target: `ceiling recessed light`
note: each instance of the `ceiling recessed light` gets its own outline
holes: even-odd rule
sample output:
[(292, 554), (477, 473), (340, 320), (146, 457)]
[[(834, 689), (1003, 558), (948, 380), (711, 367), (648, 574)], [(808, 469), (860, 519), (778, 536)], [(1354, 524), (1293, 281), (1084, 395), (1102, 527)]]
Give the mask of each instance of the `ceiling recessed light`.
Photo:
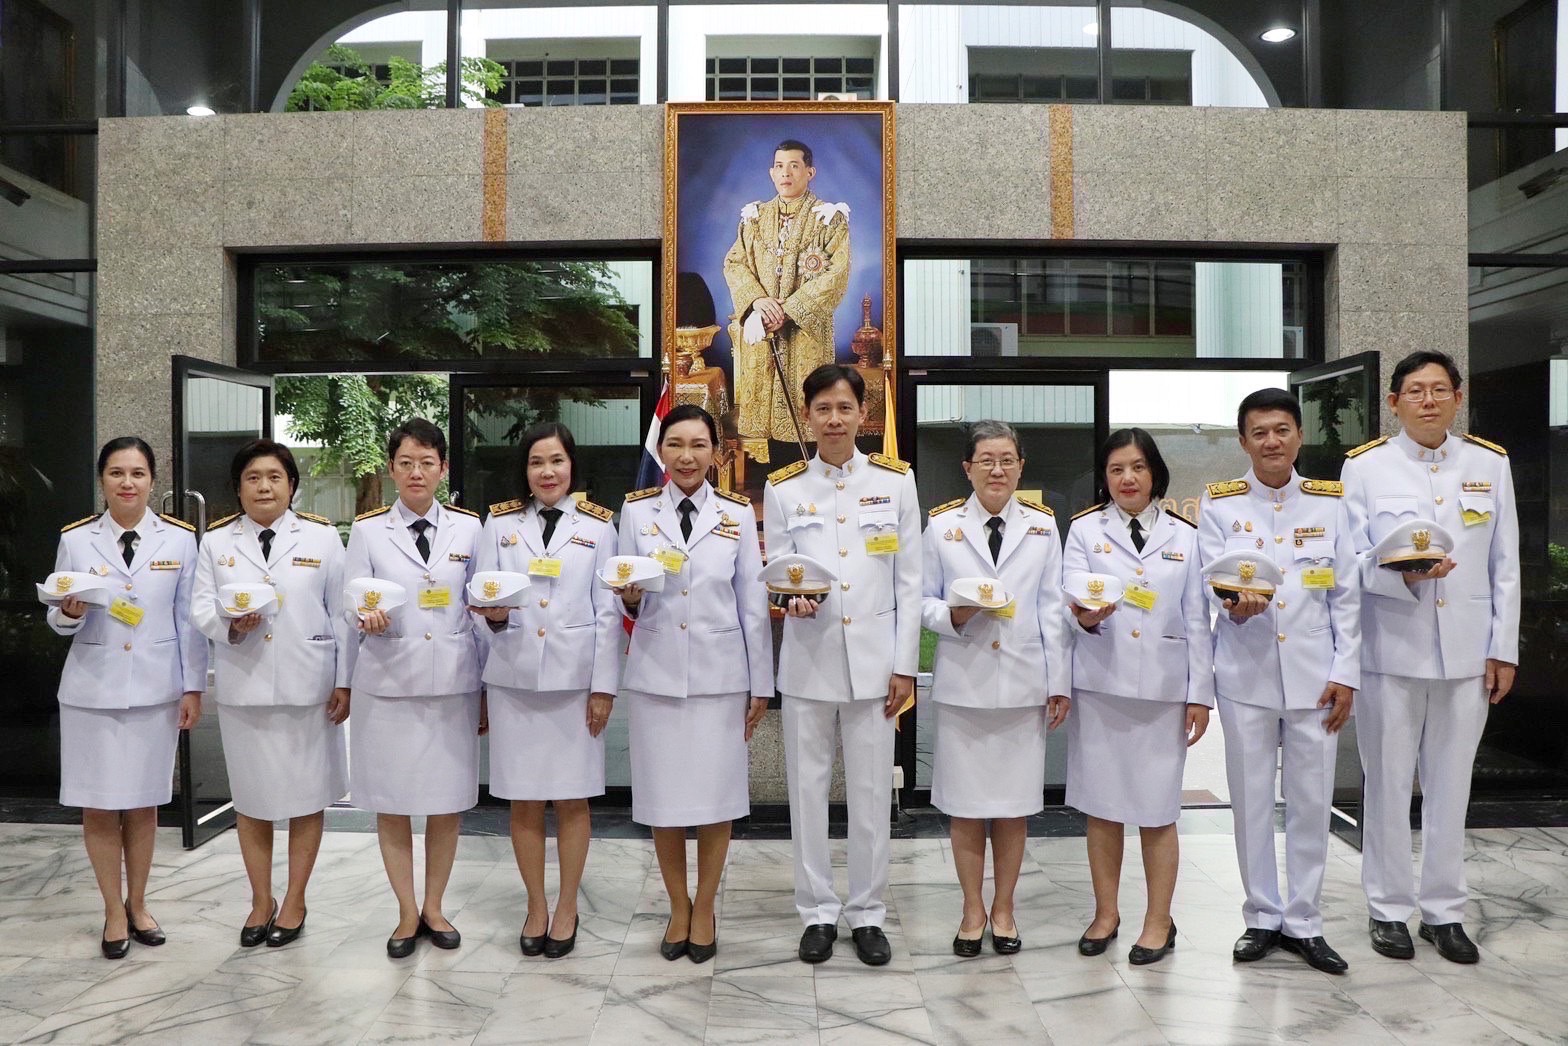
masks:
[(1098, 36), (1099, 25), (1097, 21), (1091, 21), (1083, 26), (1082, 30), (1084, 34), (1091, 36)]
[(215, 110), (205, 105), (193, 105), (188, 107), (186, 111), (189, 116), (210, 116), (215, 115)]
[(1287, 41), (1295, 37), (1296, 30), (1281, 26), (1269, 29), (1261, 34), (1261, 40), (1272, 43), (1279, 43)]

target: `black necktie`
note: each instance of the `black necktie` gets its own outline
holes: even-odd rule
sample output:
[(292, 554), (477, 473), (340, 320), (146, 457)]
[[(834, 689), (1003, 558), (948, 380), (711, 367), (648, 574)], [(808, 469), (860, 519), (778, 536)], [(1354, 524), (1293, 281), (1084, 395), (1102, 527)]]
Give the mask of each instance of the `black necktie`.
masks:
[(261, 549), (263, 553), (264, 562), (270, 559), (270, 551), (275, 532), (270, 529), (264, 529), (258, 536)]
[(1129, 526), (1131, 538), (1137, 551), (1141, 552), (1145, 546), (1146, 540), (1143, 529), (1138, 519), (1135, 516), (1130, 522)]
[(683, 498), (677, 507), (681, 517), (680, 524), (683, 540), (689, 540), (693, 529), (693, 522), (692, 518), (696, 511), (696, 507), (690, 498)]
[(1002, 529), (1004, 522), (1000, 516), (992, 516), (985, 525), (990, 531), (988, 545), (994, 564), (998, 562), (1002, 543)]
[(423, 560), (428, 563), (430, 551), (430, 546), (427, 531), (431, 526), (428, 520), (422, 518), (415, 521), (411, 526), (416, 535), (415, 542), (416, 548)]
[(542, 509), (540, 514), (545, 521), (542, 533), (543, 546), (548, 547), (559, 520), (564, 511), (556, 508)]
[(123, 533), (120, 542), (123, 548), (123, 557), (125, 565), (129, 568), (132, 563), (134, 556), (134, 544), (138, 538), (138, 533), (132, 529)]

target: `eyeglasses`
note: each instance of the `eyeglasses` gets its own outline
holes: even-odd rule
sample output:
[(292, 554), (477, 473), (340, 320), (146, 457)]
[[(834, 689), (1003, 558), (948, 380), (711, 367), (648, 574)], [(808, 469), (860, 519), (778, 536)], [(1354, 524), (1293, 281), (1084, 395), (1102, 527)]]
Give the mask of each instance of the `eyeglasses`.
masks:
[(430, 459), (416, 461), (409, 459), (396, 459), (393, 463), (393, 469), (399, 473), (408, 474), (416, 472), (427, 474), (432, 474), (440, 471), (441, 461)]
[(992, 471), (999, 467), (1006, 472), (1010, 472), (1018, 468), (1021, 464), (1021, 459), (1010, 457), (999, 459), (982, 458), (971, 462), (974, 467), (986, 472)]
[(1442, 402), (1454, 399), (1455, 391), (1452, 387), (1444, 386), (1422, 387), (1418, 386), (1404, 389), (1400, 394), (1400, 398), (1407, 403), (1417, 404), (1422, 402), (1428, 397), (1437, 402)]

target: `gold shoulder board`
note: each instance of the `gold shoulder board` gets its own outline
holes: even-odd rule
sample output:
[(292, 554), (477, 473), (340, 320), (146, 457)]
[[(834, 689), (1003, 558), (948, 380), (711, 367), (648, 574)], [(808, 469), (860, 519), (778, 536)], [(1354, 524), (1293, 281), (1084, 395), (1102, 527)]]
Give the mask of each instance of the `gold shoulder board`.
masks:
[(650, 487), (628, 493), (625, 499), (628, 502), (640, 501), (648, 498), (656, 496), (662, 492), (663, 487)]
[(1329, 481), (1308, 479), (1301, 482), (1300, 488), (1304, 493), (1327, 496), (1342, 497), (1344, 493), (1343, 483), (1338, 481)]
[(1485, 448), (1500, 455), (1507, 456), (1507, 450), (1501, 446), (1485, 439), (1467, 433), (1463, 435), (1463, 439), (1469, 442)]
[(1164, 510), (1167, 515), (1195, 529), (1197, 528), (1197, 523), (1185, 516), (1171, 509)]
[(716, 490), (715, 492), (719, 497), (737, 504), (744, 505), (751, 505), (749, 497), (743, 494), (734, 491)]
[(447, 503), (443, 506), (450, 511), (471, 517), (476, 519), (480, 518), (478, 513), (454, 504)]
[(1015, 498), (1020, 504), (1053, 517), (1054, 519), (1054, 511), (1047, 506), (1037, 501), (1016, 495)]
[(64, 525), (60, 531), (64, 533), (85, 525), (98, 519), (100, 514), (94, 514)]
[(1388, 437), (1384, 436), (1361, 445), (1346, 452), (1346, 458), (1353, 458), (1387, 442)]
[(1207, 484), (1206, 489), (1209, 496), (1214, 499), (1243, 494), (1250, 490), (1250, 484), (1244, 480), (1234, 480)]
[(218, 529), (227, 525), (240, 517), (241, 513), (234, 513), (211, 522), (207, 528), (209, 532)]
[(928, 516), (933, 517), (956, 508), (964, 504), (968, 498), (958, 498), (935, 507), (929, 510)]
[(805, 460), (801, 460), (770, 473), (768, 477), (768, 483), (776, 485), (806, 471), (808, 464)]
[(296, 511), (296, 515), (301, 518), (321, 525), (330, 526), (334, 525), (331, 520), (326, 517), (314, 513), (300, 512)]
[(524, 502), (520, 498), (499, 503), (489, 505), (489, 514), (492, 516), (504, 515), (514, 513), (521, 510), (524, 506)]
[(871, 463), (883, 468), (900, 473), (907, 473), (911, 467), (908, 462), (879, 453), (873, 453), (868, 456)]
[(167, 514), (159, 513), (159, 518), (171, 524), (193, 533), (196, 531), (195, 526), (182, 519)]
[(360, 514), (355, 517), (355, 522), (357, 522), (384, 514), (391, 511), (390, 506), (384, 506), (377, 509), (371, 510)]
[(1107, 503), (1097, 503), (1073, 515), (1070, 520), (1075, 520), (1079, 518), (1101, 510), (1107, 507)]
[(610, 510), (585, 499), (577, 503), (578, 510), (605, 522), (610, 522), (613, 518), (613, 512)]

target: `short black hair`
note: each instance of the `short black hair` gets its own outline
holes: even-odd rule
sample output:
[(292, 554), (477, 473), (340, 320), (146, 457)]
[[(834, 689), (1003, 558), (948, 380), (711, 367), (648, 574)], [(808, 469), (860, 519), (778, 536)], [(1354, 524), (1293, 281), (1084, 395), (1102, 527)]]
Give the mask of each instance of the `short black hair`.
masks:
[(404, 440), (411, 439), (420, 445), (437, 451), (439, 459), (444, 463), (447, 458), (447, 440), (441, 429), (425, 418), (415, 416), (396, 427), (389, 436), (387, 446), (387, 461), (394, 459)]
[(803, 382), (804, 407), (808, 409), (815, 398), (822, 393), (841, 381), (848, 382), (859, 404), (864, 407), (865, 399), (865, 383), (863, 378), (855, 368), (833, 363), (821, 365), (809, 373)]
[(980, 442), (992, 439), (1006, 439), (1012, 442), (1016, 453), (1022, 460), (1023, 452), (1019, 436), (1015, 428), (1006, 422), (990, 419), (984, 419), (976, 422), (970, 426), (967, 435), (967, 444), (963, 461), (972, 462), (976, 450)]
[(145, 460), (151, 477), (156, 480), (156, 463), (154, 454), (149, 444), (138, 436), (121, 436), (109, 440), (101, 447), (97, 459), (97, 474), (101, 477), (107, 467), (109, 459), (114, 453), (124, 450), (135, 450), (141, 453)]
[(246, 469), (255, 459), (268, 456), (276, 458), (282, 466), (289, 480), (291, 496), (299, 490), (300, 473), (294, 457), (289, 448), (270, 439), (258, 438), (246, 442), (236, 453), (231, 464), (230, 476), (232, 489), (238, 498), (243, 475)]
[(661, 421), (658, 438), (658, 443), (662, 445), (666, 435), (673, 426), (681, 422), (697, 420), (704, 422), (708, 430), (713, 445), (716, 449), (720, 443), (715, 419), (705, 410), (696, 404), (687, 404), (676, 405)]
[(1404, 380), (1413, 372), (1431, 364), (1437, 364), (1445, 369), (1455, 391), (1461, 389), (1462, 377), (1457, 365), (1451, 356), (1437, 350), (1418, 350), (1407, 355), (1396, 364), (1391, 378), (1390, 392), (1396, 395), (1401, 393)]
[(542, 422), (535, 425), (524, 434), (520, 443), (519, 474), (519, 486), (524, 499), (534, 496), (527, 479), (528, 460), (534, 445), (550, 438), (559, 439), (570, 464), (570, 483), (567, 490), (567, 494), (576, 489), (579, 477), (577, 465), (575, 440), (569, 428), (560, 422)]
[(1113, 431), (1099, 449), (1096, 462), (1096, 500), (1106, 504), (1112, 500), (1105, 478), (1109, 458), (1114, 452), (1127, 446), (1135, 446), (1144, 457), (1152, 474), (1151, 500), (1157, 500), (1164, 497), (1168, 489), (1170, 477), (1169, 470), (1151, 434), (1138, 426)]
[(1302, 427), (1302, 414), (1299, 402), (1294, 395), (1283, 389), (1271, 387), (1257, 390), (1247, 395), (1240, 403), (1237, 414), (1237, 427), (1239, 435), (1246, 436), (1247, 415), (1253, 412), (1284, 411), (1292, 417), (1298, 429)]
[(782, 151), (798, 151), (802, 153), (803, 161), (808, 168), (814, 166), (814, 159), (812, 150), (807, 144), (795, 139), (784, 139), (775, 148), (775, 153)]

